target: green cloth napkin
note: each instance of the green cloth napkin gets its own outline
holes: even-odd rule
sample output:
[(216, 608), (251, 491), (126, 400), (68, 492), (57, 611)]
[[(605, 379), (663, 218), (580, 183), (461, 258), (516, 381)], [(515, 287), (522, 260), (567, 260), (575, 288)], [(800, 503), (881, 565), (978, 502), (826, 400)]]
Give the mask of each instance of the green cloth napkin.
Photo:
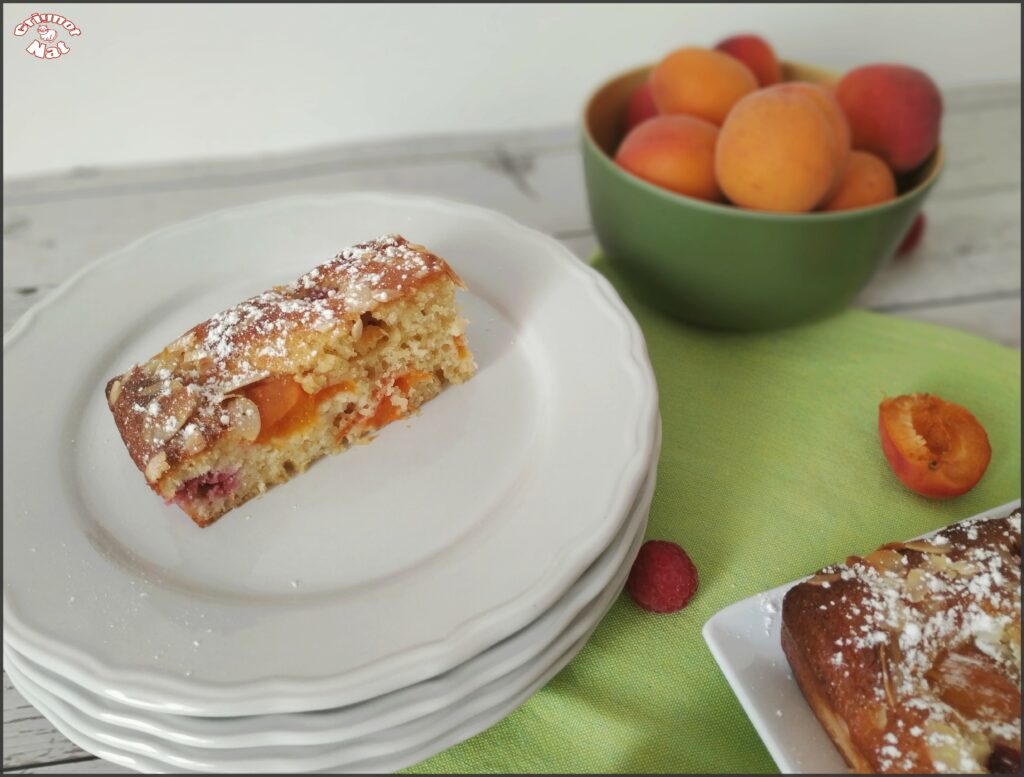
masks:
[[(968, 334), (855, 309), (819, 322), (779, 332), (748, 335), (708, 332), (673, 321), (639, 302), (600, 256), (594, 264), (619, 290), (644, 332), (659, 386), (663, 442), (647, 537), (675, 541), (687, 550), (699, 570), (700, 588), (686, 609), (670, 616), (640, 611), (624, 593), (574, 660), (528, 702), (493, 728), (408, 770), (415, 773), (572, 772), (772, 772), (776, 768), (709, 652), (700, 632), (706, 620), (725, 606), (886, 542), (909, 538), (1014, 499), (1020, 495), (1020, 354)], [(947, 502), (931, 502), (908, 491), (889, 471), (877, 437), (877, 408), (882, 397), (925, 390), (968, 407), (987, 429), (994, 453), (983, 480), (968, 494)]]

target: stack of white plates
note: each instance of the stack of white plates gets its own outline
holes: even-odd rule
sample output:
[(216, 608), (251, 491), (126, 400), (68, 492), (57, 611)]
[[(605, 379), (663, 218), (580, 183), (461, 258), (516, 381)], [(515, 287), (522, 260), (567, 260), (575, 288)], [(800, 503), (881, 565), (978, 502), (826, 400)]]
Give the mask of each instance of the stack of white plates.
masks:
[[(494, 213), (451, 203), (389, 195), (343, 195), (277, 201), (213, 215), (154, 234), (78, 274), (21, 321), (4, 341), (4, 665), (16, 687), (62, 732), (84, 749), (117, 763), (146, 772), (243, 772), (390, 771), (415, 763), (496, 723), (543, 685), (576, 654), (618, 595), (643, 536), (660, 442), (655, 384), (639, 328), (609, 285), (554, 241)], [(371, 444), (322, 461), (302, 475), (201, 530), (152, 494), (124, 450), (103, 397), (104, 382), (213, 313), (274, 284), (289, 281), (347, 244), (396, 231), (446, 257), (471, 288), (461, 298), (480, 372), (468, 383), (448, 389), (413, 418), (390, 426)]]

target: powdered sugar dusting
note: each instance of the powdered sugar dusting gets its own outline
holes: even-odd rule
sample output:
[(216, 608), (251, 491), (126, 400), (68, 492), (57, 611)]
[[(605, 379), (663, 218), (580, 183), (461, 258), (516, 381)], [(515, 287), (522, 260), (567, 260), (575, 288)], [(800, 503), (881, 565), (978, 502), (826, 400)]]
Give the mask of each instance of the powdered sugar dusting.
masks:
[[(110, 381), (107, 390), (109, 402), (131, 456), (148, 477), (159, 478), (173, 462), (211, 442), (242, 417), (251, 416), (251, 408), (234, 415), (228, 406), (239, 389), (275, 373), (301, 374), (313, 357), (306, 351), (294, 349), (297, 338), (312, 331), (330, 337), (341, 331), (347, 336), (360, 316), (412, 292), (425, 282), (444, 275), (461, 287), (461, 280), (441, 258), (397, 235), (386, 235), (377, 239), (345, 248), (329, 261), (314, 268), (292, 283), (270, 289), (216, 315), (185, 333), (155, 358)], [(156, 461), (161, 454), (167, 455), (164, 461)]]
[(763, 622), (764, 632), (766, 636), (771, 636), (779, 610), (780, 604), (777, 600), (765, 593), (763, 593), (758, 596), (759, 605), (763, 618)]
[(298, 329), (327, 331), (402, 294), (402, 280), (411, 276), (418, 279), (448, 271), (446, 265), (434, 255), (398, 236), (391, 235), (344, 249), (332, 260), (313, 269), (289, 285), (274, 288), (214, 316), (185, 336), (198, 358), (212, 361), (208, 382), (220, 380), (225, 373), (231, 372), (236, 386), (262, 377), (256, 364), (268, 358), (288, 356), (289, 336)]

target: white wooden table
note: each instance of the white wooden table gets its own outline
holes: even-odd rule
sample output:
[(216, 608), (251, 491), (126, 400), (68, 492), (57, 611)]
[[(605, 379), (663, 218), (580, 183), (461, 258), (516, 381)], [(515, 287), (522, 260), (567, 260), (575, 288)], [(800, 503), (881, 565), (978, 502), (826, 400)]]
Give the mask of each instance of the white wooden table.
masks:
[[(588, 217), (576, 129), (563, 128), (510, 135), (434, 138), (328, 149), (297, 155), (252, 160), (179, 163), (121, 170), (80, 168), (65, 174), (13, 181), (4, 184), (4, 327), (5, 333), (22, 313), (84, 264), (155, 229), (217, 209), (291, 194), (348, 190), (389, 190), (432, 194), (494, 208), (558, 238), (584, 259), (597, 248)], [(882, 271), (858, 299), (859, 306), (963, 329), (1019, 349), (1020, 345), (1020, 86), (1012, 83), (947, 92), (943, 135), (948, 157), (947, 169), (926, 206), (928, 227), (921, 247)], [(13, 689), (4, 674), (3, 766), (5, 772), (110, 773), (126, 771), (98, 761), (66, 740)]]

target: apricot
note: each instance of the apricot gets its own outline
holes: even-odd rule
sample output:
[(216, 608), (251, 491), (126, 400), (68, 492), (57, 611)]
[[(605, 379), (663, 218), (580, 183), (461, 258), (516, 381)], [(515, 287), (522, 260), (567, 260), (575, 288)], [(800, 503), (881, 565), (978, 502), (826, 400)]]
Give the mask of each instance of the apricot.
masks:
[(643, 123), (626, 136), (615, 155), (615, 161), (625, 169), (646, 181), (686, 196), (703, 200), (720, 201), (723, 195), (715, 179), (715, 143), (718, 138), (718, 126), (694, 116), (658, 116)]
[(867, 152), (853, 151), (850, 156), (838, 188), (832, 193), (822, 209), (826, 211), (838, 211), (865, 207), (893, 199), (896, 195), (896, 181), (890, 169), (879, 157)]
[(837, 142), (832, 125), (814, 98), (797, 90), (782, 88), (778, 85), (760, 90), (743, 98), (731, 111), (720, 132), (715, 155), (716, 176), (723, 192), (735, 205), (758, 210), (788, 212), (803, 212), (812, 210), (824, 200), (834, 185), (837, 175), (835, 150)]
[(268, 377), (243, 389), (245, 396), (255, 403), (260, 414), (261, 432), (268, 432), (297, 406), (305, 395), (304, 390), (290, 375)]
[(635, 90), (628, 101), (625, 117), (625, 129), (627, 133), (643, 121), (658, 115), (657, 107), (654, 102), (650, 81), (647, 81)]
[(968, 409), (928, 393), (916, 393), (892, 398), (885, 398), (879, 406), (878, 425), (883, 452), (893, 472), (909, 488), (919, 494), (930, 498), (945, 499), (961, 495), (973, 488), (984, 474), (991, 459), (991, 447), (986, 430)]
[(715, 124), (696, 117), (681, 115), (662, 115), (648, 120), (634, 128), (624, 139), (615, 156), (616, 162), (629, 172), (649, 182), (683, 195), (714, 201), (723, 198), (714, 174), (714, 150), (719, 131)]
[(938, 88), (929, 76), (920, 70), (902, 65), (876, 64), (858, 68), (847, 73), (837, 86), (836, 96), (850, 123), (854, 148), (871, 152), (879, 156), (897, 173), (907, 172), (917, 167), (933, 153), (938, 143), (942, 113), (942, 100)]
[(680, 49), (668, 55), (654, 69), (651, 80), (655, 104), (660, 114), (689, 114), (720, 125), (730, 110), (741, 98), (757, 89), (758, 83), (750, 69), (737, 59), (720, 51), (692, 47)]
[(741, 61), (751, 70), (760, 86), (768, 86), (778, 83), (782, 80), (782, 73), (781, 66), (771, 46), (762, 38), (756, 35), (747, 34), (729, 37), (716, 45), (715, 49), (723, 52)]
[(994, 658), (977, 647), (975, 643), (970, 643), (944, 654), (925, 675), (937, 692), (938, 698), (968, 719), (983, 719), (1003, 722), (1013, 728), (1020, 716), (1021, 696), (1020, 686), (1008, 676)]
[(785, 91), (797, 92), (812, 98), (825, 115), (831, 126), (836, 140), (834, 151), (837, 173), (832, 192), (833, 194), (842, 179), (851, 150), (851, 131), (847, 120), (840, 105), (830, 90), (820, 85), (807, 82), (787, 82), (776, 87), (780, 92)]

